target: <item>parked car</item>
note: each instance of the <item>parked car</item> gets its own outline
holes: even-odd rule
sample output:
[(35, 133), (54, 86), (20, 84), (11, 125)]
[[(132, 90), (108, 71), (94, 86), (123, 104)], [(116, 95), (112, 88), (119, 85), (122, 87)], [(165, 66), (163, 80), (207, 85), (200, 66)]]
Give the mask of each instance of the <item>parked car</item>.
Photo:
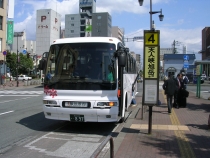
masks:
[(206, 74), (202, 74), (201, 77), (201, 79), (202, 77), (205, 81), (207, 78)]
[(31, 80), (33, 78), (28, 76), (28, 75), (18, 75), (18, 80), (26, 81), (24, 80), (28, 81), (26, 80)]

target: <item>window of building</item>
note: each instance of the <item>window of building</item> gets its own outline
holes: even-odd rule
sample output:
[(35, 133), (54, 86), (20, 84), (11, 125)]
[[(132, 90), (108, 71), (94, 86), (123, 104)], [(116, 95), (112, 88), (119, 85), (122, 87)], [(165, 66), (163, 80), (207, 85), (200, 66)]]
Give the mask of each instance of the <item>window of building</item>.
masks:
[(0, 0), (0, 8), (3, 8), (3, 0)]
[(71, 30), (71, 33), (74, 33), (74, 30)]
[(101, 16), (97, 16), (97, 19), (101, 19)]
[(0, 38), (0, 52), (2, 52), (2, 38)]
[(74, 17), (71, 17), (71, 20), (74, 20)]
[(1, 15), (0, 18), (0, 30), (2, 30), (3, 17)]
[(71, 26), (74, 26), (74, 24), (71, 24)]

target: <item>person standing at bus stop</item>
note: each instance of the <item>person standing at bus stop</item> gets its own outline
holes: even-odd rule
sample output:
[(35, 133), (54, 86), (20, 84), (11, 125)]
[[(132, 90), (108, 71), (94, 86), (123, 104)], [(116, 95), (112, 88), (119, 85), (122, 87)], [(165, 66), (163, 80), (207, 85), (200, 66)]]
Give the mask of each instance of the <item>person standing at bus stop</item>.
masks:
[(174, 101), (173, 106), (178, 109), (179, 107), (178, 99), (180, 98), (177, 98), (181, 96), (179, 96), (181, 85), (182, 74), (180, 73), (176, 75), (178, 76), (175, 78), (174, 78), (176, 85), (176, 89), (174, 95)]
[(167, 97), (167, 103), (168, 109), (168, 113), (171, 113), (172, 104), (172, 100), (176, 89), (176, 83), (172, 75), (171, 76), (169, 73), (168, 78), (165, 82), (164, 81), (163, 88), (165, 91), (165, 93)]

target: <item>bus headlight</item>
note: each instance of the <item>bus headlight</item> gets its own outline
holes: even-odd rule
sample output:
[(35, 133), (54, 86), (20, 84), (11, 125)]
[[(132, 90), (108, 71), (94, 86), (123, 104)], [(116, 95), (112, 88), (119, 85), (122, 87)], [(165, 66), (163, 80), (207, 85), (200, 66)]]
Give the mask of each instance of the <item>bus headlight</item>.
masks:
[(43, 100), (43, 104), (53, 104), (57, 105), (57, 102), (54, 100)]
[(99, 102), (98, 101), (97, 106), (117, 106), (117, 102)]

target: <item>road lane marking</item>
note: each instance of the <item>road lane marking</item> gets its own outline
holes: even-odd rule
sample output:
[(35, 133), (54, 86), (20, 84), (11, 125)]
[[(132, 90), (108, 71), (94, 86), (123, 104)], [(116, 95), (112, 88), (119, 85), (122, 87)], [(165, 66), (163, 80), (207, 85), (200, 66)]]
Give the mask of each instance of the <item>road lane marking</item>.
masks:
[(1, 96), (41, 96), (39, 95), (25, 95), (19, 94), (21, 95), (0, 95)]
[[(11, 100), (9, 100), (1, 102), (0, 103), (4, 103), (14, 101), (25, 99), (32, 98), (30, 97), (25, 97), (27, 98), (22, 98)], [(34, 94), (33, 97), (35, 96)]]
[(0, 113), (0, 115), (9, 114), (7, 113), (15, 112), (13, 111), (7, 111), (9, 112)]

